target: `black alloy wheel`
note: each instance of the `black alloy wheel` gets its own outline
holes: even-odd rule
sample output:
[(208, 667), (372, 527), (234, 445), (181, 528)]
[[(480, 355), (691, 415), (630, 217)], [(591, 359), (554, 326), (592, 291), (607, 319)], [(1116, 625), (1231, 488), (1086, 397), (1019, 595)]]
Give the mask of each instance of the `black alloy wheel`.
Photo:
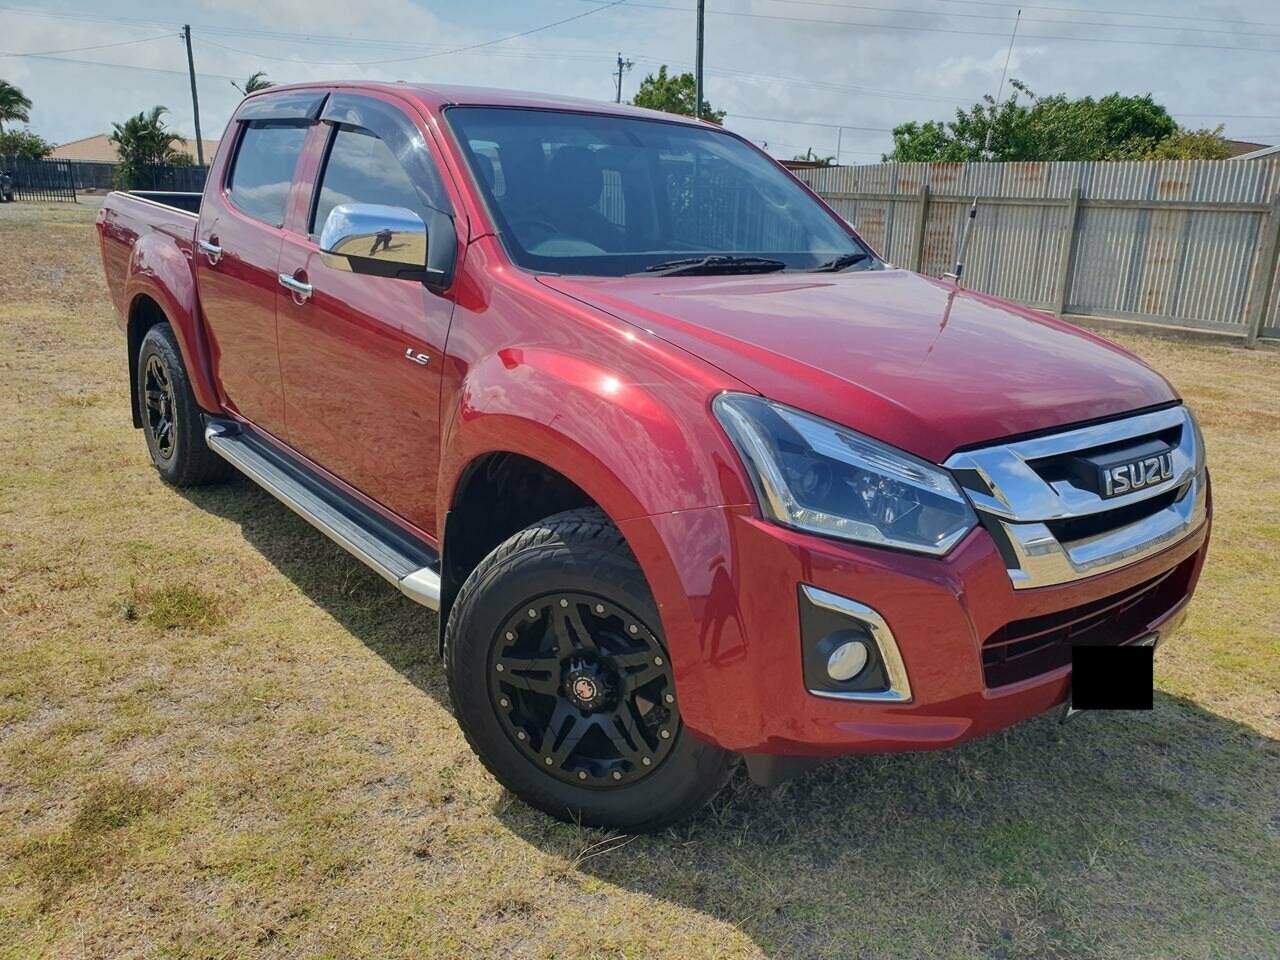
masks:
[(143, 391), (145, 402), (146, 428), (150, 436), (156, 456), (165, 461), (172, 460), (176, 448), (175, 403), (173, 384), (160, 357), (153, 354), (147, 358), (144, 376)]
[(490, 552), (466, 578), (449, 613), (442, 645), (450, 696), (463, 733), (482, 762), (500, 783), (531, 805), (557, 818), (583, 825), (639, 832), (657, 830), (694, 814), (725, 784), (739, 758), (687, 728), (658, 610), (645, 576), (622, 533), (598, 507), (584, 507), (552, 515), (516, 532)]
[(152, 463), (165, 481), (176, 486), (185, 487), (224, 480), (234, 472), (229, 464), (210, 449), (204, 439), (203, 412), (196, 401), (176, 336), (168, 323), (159, 323), (148, 328), (142, 339), (133, 369), (135, 378), (134, 388), (139, 419)]
[(493, 644), (489, 675), (490, 697), (503, 729), (529, 761), (561, 781), (605, 789), (626, 785), (654, 772), (671, 751), (679, 721), (674, 680), (667, 654), (655, 635), (638, 617), (604, 598), (584, 593), (559, 593), (542, 596), (510, 614)]

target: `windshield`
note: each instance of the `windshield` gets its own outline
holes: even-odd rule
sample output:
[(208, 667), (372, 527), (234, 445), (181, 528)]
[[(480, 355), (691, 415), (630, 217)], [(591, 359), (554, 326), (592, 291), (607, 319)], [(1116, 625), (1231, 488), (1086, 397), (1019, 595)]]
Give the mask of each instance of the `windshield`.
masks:
[(745, 257), (767, 262), (764, 269), (812, 269), (855, 260), (864, 268), (875, 260), (850, 256), (866, 252), (845, 228), (769, 160), (730, 134), (685, 124), (615, 116), (509, 108), (454, 107), (445, 114), (463, 147), (510, 255), (522, 267), (552, 273), (606, 276), (670, 272), (672, 263), (711, 257), (697, 272), (744, 272)]

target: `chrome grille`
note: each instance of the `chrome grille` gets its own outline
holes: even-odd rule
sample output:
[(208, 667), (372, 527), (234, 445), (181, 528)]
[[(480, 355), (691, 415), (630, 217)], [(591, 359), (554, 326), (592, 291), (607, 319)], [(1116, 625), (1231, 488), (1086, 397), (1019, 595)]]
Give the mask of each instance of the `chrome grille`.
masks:
[[(1064, 583), (1116, 569), (1163, 549), (1198, 529), (1205, 518), (1207, 495), (1202, 438), (1188, 409), (1181, 405), (1114, 421), (957, 453), (946, 461), (1000, 549), (1014, 587), (1021, 589)], [(1107, 499), (1072, 467), (1082, 458), (1106, 458), (1113, 451), (1155, 449), (1167, 449), (1169, 468), (1157, 482)]]

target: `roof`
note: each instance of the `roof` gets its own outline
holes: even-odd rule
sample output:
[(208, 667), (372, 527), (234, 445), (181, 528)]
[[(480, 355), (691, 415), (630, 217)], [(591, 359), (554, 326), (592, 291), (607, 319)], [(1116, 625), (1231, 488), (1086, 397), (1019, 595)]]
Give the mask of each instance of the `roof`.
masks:
[(506, 89), (453, 85), (418, 84), (402, 82), (351, 81), (327, 83), (306, 83), (276, 86), (251, 96), (265, 96), (292, 89), (339, 88), (377, 90), (417, 100), (433, 108), (458, 105), (555, 109), (628, 116), (694, 124), (712, 124), (705, 120), (696, 120), (691, 117), (606, 101)]
[(784, 167), (790, 170), (822, 169), (831, 166), (838, 166), (833, 162), (829, 162), (816, 160), (782, 159), (777, 161)]
[[(119, 155), (115, 144), (111, 142), (108, 134), (100, 134), (57, 145), (50, 156), (54, 158), (79, 161), (119, 163)], [(196, 141), (184, 138), (180, 138), (174, 142), (175, 149), (193, 158), (197, 158)], [(219, 140), (203, 140), (203, 150), (206, 163), (211, 162), (219, 144)]]
[(1275, 146), (1269, 146), (1246, 153), (1235, 155), (1230, 158), (1236, 160), (1248, 160), (1280, 155), (1280, 145)]
[(1267, 148), (1268, 145), (1264, 144), (1238, 140), (1224, 139), (1223, 142), (1229, 151), (1229, 159), (1234, 159)]

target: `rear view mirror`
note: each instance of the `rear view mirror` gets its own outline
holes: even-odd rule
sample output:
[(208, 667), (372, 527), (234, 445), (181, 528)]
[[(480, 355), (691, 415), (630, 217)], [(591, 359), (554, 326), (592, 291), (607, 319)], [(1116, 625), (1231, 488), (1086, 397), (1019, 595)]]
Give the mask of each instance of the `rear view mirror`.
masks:
[[(434, 232), (444, 236), (429, 238), (427, 226), (418, 214), (406, 208), (374, 204), (353, 203), (336, 205), (325, 220), (320, 237), (321, 260), (332, 268), (361, 274), (419, 280), (438, 287), (447, 286), (452, 272), (453, 255), (456, 242), (451, 219), (444, 215), (433, 217)], [(429, 256), (429, 246), (441, 247), (434, 258)]]

